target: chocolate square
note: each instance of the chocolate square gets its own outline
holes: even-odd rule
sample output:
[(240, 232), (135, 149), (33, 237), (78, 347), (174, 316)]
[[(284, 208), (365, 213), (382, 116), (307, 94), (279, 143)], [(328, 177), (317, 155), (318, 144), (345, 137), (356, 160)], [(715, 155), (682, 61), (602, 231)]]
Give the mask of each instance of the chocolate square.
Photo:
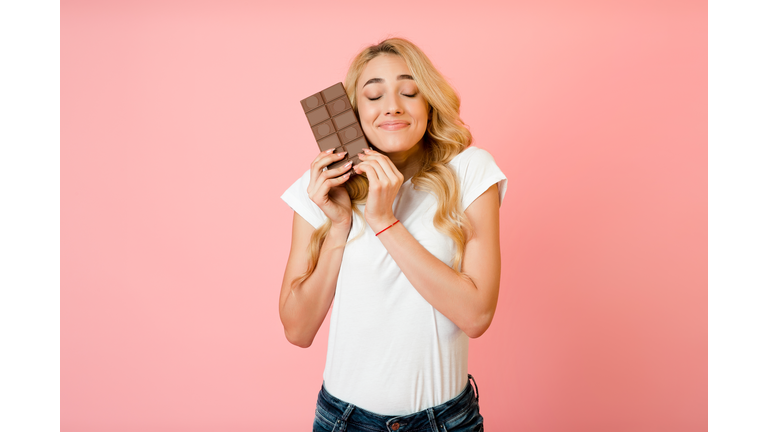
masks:
[(307, 113), (306, 112), (306, 116), (309, 121), (311, 126), (313, 126), (321, 122), (330, 118), (330, 116), (327, 110), (325, 104), (316, 109)]
[(364, 151), (363, 150), (369, 148), (365, 138), (360, 138), (345, 145), (344, 146), (348, 153), (349, 157), (352, 157)]
[(322, 97), (320, 92), (316, 94), (311, 96), (301, 101), (301, 103), (305, 113), (310, 111), (324, 104), (325, 102)]
[(342, 129), (357, 122), (358, 122), (357, 118), (353, 110), (348, 110), (334, 117), (333, 116), (333, 121), (337, 129)]
[(335, 116), (347, 110), (353, 109), (348, 99), (345, 95), (345, 97), (340, 98), (327, 103), (326, 105), (331, 116)]
[(313, 132), (316, 140), (318, 140), (336, 131), (332, 121), (330, 119), (311, 128)]
[(327, 150), (341, 146), (341, 142), (336, 134), (331, 135), (318, 141), (317, 142), (319, 147), (321, 151), (327, 151)]
[(344, 144), (357, 138), (364, 136), (360, 123), (354, 123), (354, 124), (338, 132), (338, 136), (340, 137), (342, 144)]
[(340, 82), (320, 92), (324, 98), (326, 102), (331, 101), (342, 96), (348, 96), (341, 82)]

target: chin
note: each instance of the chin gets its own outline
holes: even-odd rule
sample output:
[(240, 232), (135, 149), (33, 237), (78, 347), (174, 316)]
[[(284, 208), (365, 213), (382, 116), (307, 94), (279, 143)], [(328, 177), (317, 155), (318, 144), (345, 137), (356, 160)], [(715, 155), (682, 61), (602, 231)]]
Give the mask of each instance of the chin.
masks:
[(408, 143), (408, 144), (400, 142), (389, 142), (387, 143), (383, 143), (373, 144), (378, 151), (386, 153), (393, 153), (407, 151), (412, 149), (416, 145), (419, 143)]

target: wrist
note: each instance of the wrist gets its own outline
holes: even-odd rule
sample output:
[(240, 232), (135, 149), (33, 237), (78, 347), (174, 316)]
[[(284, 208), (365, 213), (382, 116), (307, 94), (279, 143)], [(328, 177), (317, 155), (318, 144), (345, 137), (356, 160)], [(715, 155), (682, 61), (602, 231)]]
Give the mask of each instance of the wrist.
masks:
[(352, 221), (350, 220), (351, 221), (339, 222), (332, 222), (331, 226), (330, 231), (348, 234), (350, 230), (352, 225)]
[(390, 227), (399, 220), (393, 216), (380, 219), (368, 221), (369, 224), (374, 232), (375, 233), (379, 233), (386, 228)]

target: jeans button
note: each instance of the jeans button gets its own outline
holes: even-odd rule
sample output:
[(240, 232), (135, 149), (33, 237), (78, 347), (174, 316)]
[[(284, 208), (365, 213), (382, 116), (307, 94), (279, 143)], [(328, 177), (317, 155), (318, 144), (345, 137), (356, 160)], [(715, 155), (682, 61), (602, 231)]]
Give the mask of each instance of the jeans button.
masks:
[(396, 422), (397, 423), (395, 423), (391, 425), (391, 429), (394, 431), (397, 431), (399, 429), (400, 425), (400, 424)]

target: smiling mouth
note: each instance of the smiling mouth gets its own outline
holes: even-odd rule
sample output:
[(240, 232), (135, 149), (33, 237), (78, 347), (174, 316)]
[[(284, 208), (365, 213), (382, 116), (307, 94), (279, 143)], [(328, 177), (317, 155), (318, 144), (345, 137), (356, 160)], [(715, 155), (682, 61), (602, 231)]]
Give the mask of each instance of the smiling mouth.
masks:
[(379, 125), (379, 128), (390, 131), (393, 131), (401, 129), (406, 127), (410, 124), (406, 122), (386, 122), (388, 123), (383, 123)]

